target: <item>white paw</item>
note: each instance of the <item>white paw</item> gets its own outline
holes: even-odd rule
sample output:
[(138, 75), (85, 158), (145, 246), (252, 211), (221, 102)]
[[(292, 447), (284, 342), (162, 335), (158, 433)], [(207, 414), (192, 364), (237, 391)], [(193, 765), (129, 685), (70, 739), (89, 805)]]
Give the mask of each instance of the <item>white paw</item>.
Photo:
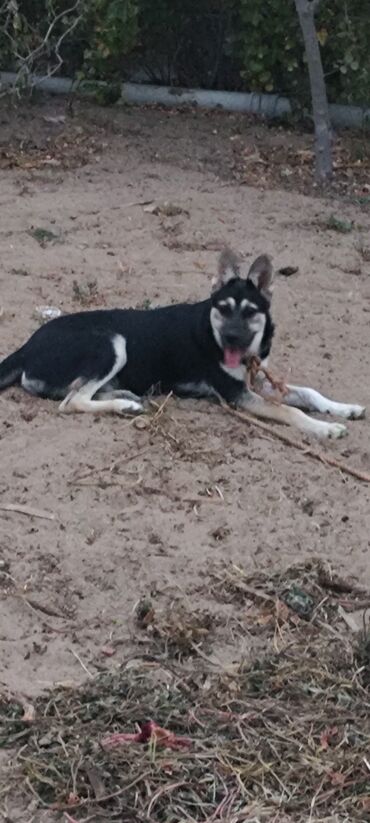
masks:
[(335, 412), (337, 415), (343, 417), (347, 419), (360, 419), (365, 417), (366, 412), (366, 408), (359, 405), (339, 404)]
[(116, 399), (118, 400), (113, 401), (115, 404), (115, 409), (120, 413), (136, 413), (143, 412), (144, 410), (143, 406), (138, 402), (126, 400), (122, 399), (122, 400)]
[(316, 436), (323, 439), (330, 438), (336, 439), (345, 436), (347, 433), (347, 428), (343, 424), (337, 423), (328, 423), (320, 421), (317, 421), (317, 426), (313, 429), (312, 433)]
[(131, 392), (127, 390), (117, 390), (115, 391), (114, 391), (112, 396), (120, 399), (124, 399), (133, 402), (137, 403), (141, 406), (140, 397)]
[(137, 395), (131, 392), (126, 392), (126, 399), (130, 400), (135, 403), (142, 407), (142, 405), (141, 398)]

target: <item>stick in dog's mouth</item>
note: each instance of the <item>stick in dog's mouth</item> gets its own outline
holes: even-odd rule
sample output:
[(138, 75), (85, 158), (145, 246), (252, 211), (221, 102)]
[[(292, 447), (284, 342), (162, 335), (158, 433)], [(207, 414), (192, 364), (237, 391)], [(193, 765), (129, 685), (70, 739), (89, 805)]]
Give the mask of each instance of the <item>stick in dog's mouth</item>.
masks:
[(243, 358), (242, 362), (246, 365), (247, 373), (246, 383), (248, 388), (264, 396), (263, 392), (259, 391), (255, 383), (258, 372), (261, 372), (270, 384), (275, 393), (274, 397), (271, 395), (266, 398), (272, 402), (276, 402), (281, 403), (283, 398), (288, 392), (288, 390), (283, 379), (274, 377), (266, 367), (262, 366), (260, 358), (254, 355)]

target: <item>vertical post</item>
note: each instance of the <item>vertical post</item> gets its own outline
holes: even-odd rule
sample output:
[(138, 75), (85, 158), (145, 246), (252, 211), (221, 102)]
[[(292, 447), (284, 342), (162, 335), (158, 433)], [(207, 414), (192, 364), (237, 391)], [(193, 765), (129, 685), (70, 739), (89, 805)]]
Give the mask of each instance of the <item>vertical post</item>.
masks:
[(315, 133), (316, 176), (320, 182), (327, 182), (332, 177), (332, 137), (326, 86), (314, 18), (315, 12), (322, 0), (294, 0), (301, 27), (306, 55), (309, 75)]

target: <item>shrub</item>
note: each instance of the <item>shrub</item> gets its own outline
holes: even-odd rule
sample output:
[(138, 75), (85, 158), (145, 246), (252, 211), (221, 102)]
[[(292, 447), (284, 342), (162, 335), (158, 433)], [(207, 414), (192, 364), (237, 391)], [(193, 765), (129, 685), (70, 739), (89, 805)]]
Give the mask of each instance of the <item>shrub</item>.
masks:
[[(239, 0), (238, 5), (239, 20), (237, 46), (242, 65), (241, 73), (247, 88), (260, 91), (277, 92), (298, 98), (302, 103), (309, 102), (309, 89), (302, 38), (293, 0)], [(368, 47), (370, 35), (370, 16), (367, 6), (367, 0), (333, 0), (329, 3), (323, 0), (317, 15), (317, 27), (329, 97), (332, 101), (359, 102), (368, 100), (370, 93), (370, 51)]]
[[(300, 29), (293, 0), (158, 0), (26, 0), (10, 0), (0, 5), (0, 67), (21, 70), (25, 76), (32, 70), (57, 72), (63, 60), (63, 74), (81, 73), (84, 77), (114, 81), (122, 79), (130, 62), (145, 68), (151, 80), (168, 84), (234, 89), (242, 88), (265, 92), (278, 92), (297, 99), (304, 105), (310, 100), (304, 53)], [(367, 0), (322, 0), (317, 17), (317, 27), (330, 99), (345, 102), (367, 102), (370, 94), (370, 17)]]

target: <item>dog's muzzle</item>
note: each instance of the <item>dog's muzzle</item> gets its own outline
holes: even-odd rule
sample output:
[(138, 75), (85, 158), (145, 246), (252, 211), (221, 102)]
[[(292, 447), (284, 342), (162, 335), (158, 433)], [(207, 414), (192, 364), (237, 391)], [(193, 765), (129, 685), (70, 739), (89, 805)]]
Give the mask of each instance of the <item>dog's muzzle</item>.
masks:
[(241, 364), (254, 338), (254, 334), (246, 335), (245, 334), (241, 335), (236, 332), (230, 331), (222, 335), (222, 341), (224, 356), (224, 364), (229, 368), (238, 368)]

